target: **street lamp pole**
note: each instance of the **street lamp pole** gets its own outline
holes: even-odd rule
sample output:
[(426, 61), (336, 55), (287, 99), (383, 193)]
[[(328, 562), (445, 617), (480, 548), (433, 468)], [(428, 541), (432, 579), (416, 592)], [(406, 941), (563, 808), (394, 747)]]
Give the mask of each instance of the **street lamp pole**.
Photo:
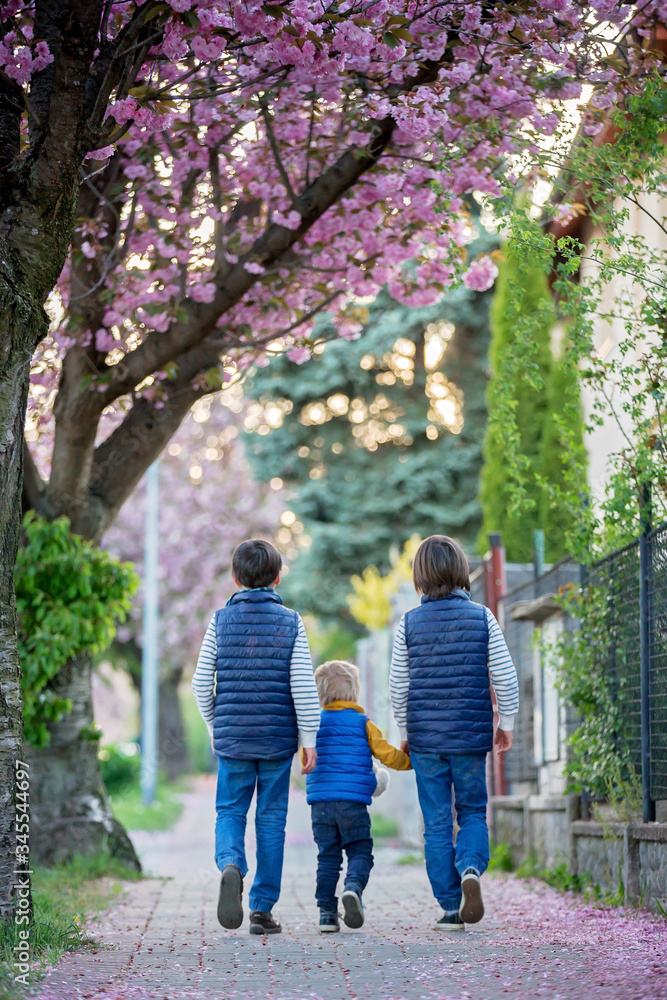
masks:
[(144, 596), (142, 670), (141, 783), (143, 804), (150, 805), (155, 796), (158, 768), (158, 579), (159, 553), (159, 466), (156, 460), (147, 471), (146, 480), (145, 542), (144, 553)]

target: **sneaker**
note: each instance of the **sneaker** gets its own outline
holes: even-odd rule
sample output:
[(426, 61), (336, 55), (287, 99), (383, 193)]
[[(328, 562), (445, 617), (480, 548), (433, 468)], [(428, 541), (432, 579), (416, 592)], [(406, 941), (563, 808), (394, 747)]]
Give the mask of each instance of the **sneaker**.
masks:
[(484, 907), (482, 898), (479, 872), (473, 868), (468, 868), (463, 873), (461, 882), (462, 896), (459, 912), (459, 917), (464, 923), (473, 924), (478, 922), (484, 917)]
[(329, 912), (324, 910), (320, 910), (319, 925), (319, 929), (321, 933), (334, 933), (340, 931), (340, 926), (338, 913), (334, 912)]
[(453, 913), (443, 913), (442, 917), (434, 924), (435, 928), (440, 931), (458, 931), (465, 930), (465, 926), (460, 917), (458, 911)]
[(217, 909), (217, 919), (222, 926), (227, 929), (237, 929), (243, 921), (242, 895), (243, 891), (243, 878), (240, 870), (236, 864), (228, 864), (222, 869)]
[(342, 902), (344, 909), (343, 922), (350, 928), (357, 929), (363, 926), (364, 922), (364, 912), (360, 893), (352, 889), (346, 889), (343, 893), (342, 898)]
[(250, 913), (250, 933), (258, 935), (281, 933), (282, 929), (281, 924), (274, 919), (270, 913), (255, 910)]

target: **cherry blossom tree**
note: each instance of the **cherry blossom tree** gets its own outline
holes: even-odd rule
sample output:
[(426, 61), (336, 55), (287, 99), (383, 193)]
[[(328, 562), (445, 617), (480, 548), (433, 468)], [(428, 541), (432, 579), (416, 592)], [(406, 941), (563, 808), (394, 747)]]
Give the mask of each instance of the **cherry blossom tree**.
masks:
[[(53, 450), (42, 464), (26, 455), (26, 503), (50, 517), (65, 512), (78, 532), (97, 541), (194, 402), (268, 351), (286, 350), (297, 360), (307, 359), (313, 318), (322, 308), (334, 309), (341, 337), (359, 333), (358, 301), (387, 284), (393, 297), (409, 304), (431, 303), (466, 268), (462, 197), (473, 190), (496, 194), (499, 163), (523, 152), (558, 128), (560, 101), (578, 96), (583, 81), (596, 85), (600, 109), (651, 60), (651, 34), (662, 3), (620, 6), (610, 0), (547, 0), (525, 3), (400, 0), (264, 3), (259, 0), (149, 0), (145, 3), (108, 0), (5, 0), (0, 7), (0, 177), (3, 202), (0, 229), (0, 538), (2, 542), (0, 648), (4, 702), (9, 718), (0, 743), (2, 913), (8, 908), (10, 770), (20, 744), (11, 569), (19, 532), (22, 427), (31, 350), (41, 341), (34, 375), (41, 388), (37, 415), (53, 406)], [(105, 823), (101, 801), (90, 791), (54, 820), (54, 831), (72, 821)], [(487, 265), (476, 265), (471, 279), (475, 288), (492, 279)], [(51, 334), (46, 339), (48, 297), (53, 305)]]

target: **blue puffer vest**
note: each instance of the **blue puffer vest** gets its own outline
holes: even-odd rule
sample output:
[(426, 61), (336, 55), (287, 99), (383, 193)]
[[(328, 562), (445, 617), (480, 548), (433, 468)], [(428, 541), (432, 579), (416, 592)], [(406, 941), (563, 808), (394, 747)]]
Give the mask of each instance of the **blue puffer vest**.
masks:
[(298, 626), (298, 616), (295, 612), (282, 606), (282, 599), (273, 590), (258, 589), (237, 592), (225, 607), (216, 613), (217, 660), (216, 689), (214, 704), (214, 747), (217, 755), (238, 759), (280, 759), (295, 754), (298, 744), (297, 720), (290, 687), (290, 664)]
[(410, 677), (407, 712), (408, 743), (411, 749), (420, 752), (451, 754), (479, 754), (491, 751), (493, 739), (493, 713), (489, 683), (488, 662), (488, 627), (485, 608), (470, 601), (467, 591), (457, 590), (445, 598), (433, 600), (423, 596), (421, 605), (405, 614), (405, 634), (408, 653)]
[(332, 801), (354, 801), (369, 805), (377, 784), (372, 764), (372, 757), (367, 735), (367, 716), (351, 708), (323, 710), (316, 743), (317, 761), (315, 770), (306, 776), (307, 804)]

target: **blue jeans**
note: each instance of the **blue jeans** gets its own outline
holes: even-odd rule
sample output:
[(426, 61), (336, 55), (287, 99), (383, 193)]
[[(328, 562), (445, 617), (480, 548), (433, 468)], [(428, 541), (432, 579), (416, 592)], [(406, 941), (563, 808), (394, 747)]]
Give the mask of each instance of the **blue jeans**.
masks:
[[(461, 899), (461, 876), (467, 867), (474, 867), (481, 873), (487, 869), (489, 858), (489, 843), (486, 816), (487, 799), (486, 778), (486, 754), (458, 755), (413, 752), (411, 761), (415, 772), (420, 806), (423, 814), (425, 831), (425, 859), (427, 872), (435, 898), (445, 911), (458, 909)], [(454, 847), (451, 796), (452, 785), (459, 829)]]
[(257, 866), (255, 879), (249, 895), (250, 909), (269, 913), (279, 898), (282, 872), (286, 821), (292, 756), (276, 760), (245, 760), (218, 757), (218, 777), (216, 797), (215, 860), (220, 871), (229, 863), (237, 865), (244, 877), (248, 870), (245, 852), (245, 837), (247, 813), (256, 787), (257, 795), (255, 824), (257, 848)]
[(318, 860), (316, 890), (316, 899), (319, 908), (332, 913), (336, 912), (338, 903), (336, 891), (343, 860), (343, 850), (347, 853), (348, 864), (344, 886), (361, 894), (366, 887), (373, 864), (373, 843), (370, 831), (370, 818), (367, 806), (362, 803), (350, 801), (315, 802), (311, 807), (313, 835), (318, 847)]

